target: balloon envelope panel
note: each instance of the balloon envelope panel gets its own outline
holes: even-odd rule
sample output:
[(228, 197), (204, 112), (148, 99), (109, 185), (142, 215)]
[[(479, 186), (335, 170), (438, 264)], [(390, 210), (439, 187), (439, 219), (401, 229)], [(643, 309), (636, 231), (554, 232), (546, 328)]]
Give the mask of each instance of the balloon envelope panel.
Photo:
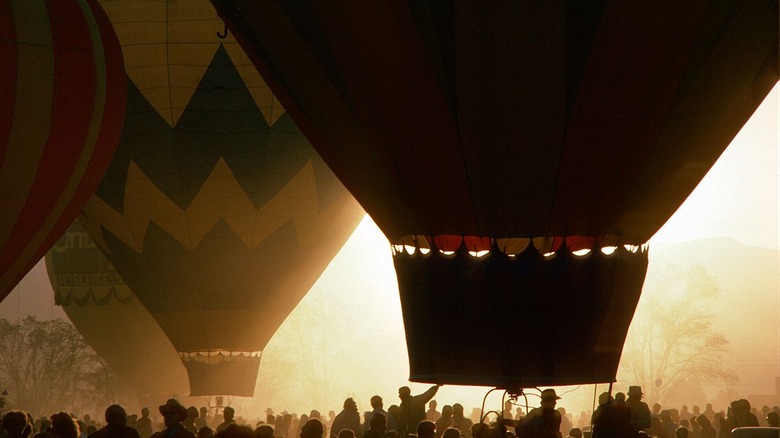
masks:
[(191, 395), (252, 395), (262, 350), (282, 322), (324, 270), (362, 218), (363, 211), (312, 148), (269, 91), (235, 41), (217, 36), (225, 28), (207, 1), (162, 2), (113, 1), (104, 3), (125, 51), (129, 88), (127, 116), (118, 152), (98, 190), (81, 217), (92, 236), (171, 340), (189, 373)]

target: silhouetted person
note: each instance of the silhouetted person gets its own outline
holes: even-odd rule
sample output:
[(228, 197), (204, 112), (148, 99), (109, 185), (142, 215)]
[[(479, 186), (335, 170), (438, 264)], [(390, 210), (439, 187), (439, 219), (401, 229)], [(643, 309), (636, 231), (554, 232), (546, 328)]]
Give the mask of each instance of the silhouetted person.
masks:
[(696, 422), (699, 426), (699, 438), (716, 438), (716, 432), (714, 428), (709, 420), (705, 415), (702, 414), (696, 417)]
[(202, 426), (198, 431), (197, 437), (200, 438), (213, 438), (214, 434), (214, 431), (208, 426)]
[(707, 403), (709, 404), (706, 404), (705, 411), (701, 413), (706, 416), (712, 425), (713, 424), (714, 424), (716, 411), (714, 411), (711, 403)]
[(617, 437), (616, 426), (618, 414), (615, 407), (614, 400), (608, 391), (599, 395), (599, 405), (592, 415), (592, 426), (593, 430), (592, 435), (593, 438), (613, 438)]
[(435, 423), (441, 416), (441, 412), (440, 412), (436, 410), (437, 406), (437, 401), (435, 400), (431, 400), (428, 404), (428, 410), (426, 413), (426, 419)]
[(680, 426), (673, 421), (671, 410), (662, 410), (660, 418), (662, 425), (668, 437), (675, 437), (676, 429)]
[(414, 433), (417, 429), (418, 424), (426, 419), (425, 406), (435, 395), (438, 391), (439, 385), (434, 385), (422, 394), (412, 396), (410, 388), (405, 386), (399, 388), (398, 393), (400, 399), (398, 427), (399, 432), (402, 438), (406, 438), (410, 433)]
[(561, 414), (561, 424), (560, 426), (561, 434), (567, 433), (569, 431), (574, 427), (567, 416), (566, 408), (560, 407), (556, 409)]
[(141, 411), (141, 416), (136, 422), (136, 429), (138, 432), (140, 438), (150, 438), (153, 432), (151, 420), (149, 416), (149, 409), (145, 406)]
[(751, 412), (751, 406), (748, 400), (744, 399), (740, 399), (733, 403), (732, 404), (732, 408), (737, 405), (738, 409), (734, 416), (735, 422), (735, 427), (755, 427), (760, 426), (756, 415)]
[(678, 438), (688, 438), (690, 432), (686, 427), (680, 426), (675, 431), (675, 437)]
[(780, 416), (777, 412), (771, 411), (766, 414), (766, 418), (768, 426), (771, 427), (780, 427)]
[(300, 438), (323, 438), (324, 435), (323, 424), (319, 419), (315, 418), (311, 418), (302, 426), (301, 431)]
[(238, 423), (232, 423), (226, 427), (223, 433), (218, 433), (218, 437), (223, 438), (254, 438), (254, 432), (250, 427), (237, 424)]
[(417, 438), (434, 438), (435, 430), (435, 425), (432, 421), (424, 420), (419, 422), (417, 426)]
[(631, 426), (637, 431), (643, 431), (651, 426), (651, 414), (648, 405), (641, 401), (643, 395), (641, 386), (630, 386), (627, 394), (628, 396), (626, 404), (630, 410), (631, 417), (630, 422)]
[(371, 416), (369, 425), (369, 429), (363, 434), (363, 438), (383, 438), (387, 429), (387, 418), (383, 413), (377, 412)]
[(352, 430), (356, 438), (362, 438), (362, 430), (360, 422), (360, 415), (358, 412), (356, 402), (351, 398), (347, 398), (343, 404), (343, 410), (335, 417), (331, 427), (330, 433), (331, 437), (337, 437), (341, 430), (347, 429)]
[(451, 427), (449, 427), (443, 432), (442, 437), (443, 438), (461, 438), (461, 435), (459, 430), (455, 428)]
[(572, 429), (571, 429), (568, 435), (569, 437), (574, 438), (582, 438), (583, 436), (582, 430), (579, 428), (574, 428)]
[(453, 422), (452, 418), (453, 410), (452, 406), (448, 405), (444, 405), (441, 412), (439, 419), (434, 422), (435, 426), (435, 438), (440, 438), (443, 434), (446, 429), (453, 426)]
[(163, 416), (165, 429), (153, 434), (151, 438), (195, 438), (194, 434), (184, 428), (181, 424), (187, 417), (187, 409), (174, 399), (170, 399), (163, 405), (159, 406), (159, 413)]
[(259, 425), (254, 431), (254, 438), (274, 438), (274, 430), (271, 426), (267, 425)]
[(234, 417), (235, 412), (233, 408), (228, 406), (224, 408), (223, 413), (223, 422), (219, 424), (216, 430), (218, 434), (219, 433), (225, 430), (231, 424), (235, 424)]
[(194, 406), (187, 407), (187, 418), (181, 423), (183, 427), (194, 434), (198, 434), (198, 429), (195, 422), (199, 415), (198, 409)]
[(5, 414), (2, 419), (2, 426), (5, 433), (8, 438), (27, 438), (32, 434), (33, 426), (27, 413), (23, 411), (10, 411)]
[(520, 438), (561, 438), (560, 428), (561, 420), (561, 415), (555, 408), (557, 401), (561, 398), (556, 395), (554, 389), (544, 389), (541, 394), (541, 401), (540, 406), (531, 410), (519, 424), (516, 429), (516, 435)]
[(139, 438), (139, 434), (137, 430), (131, 427), (127, 426), (127, 418), (126, 411), (119, 405), (110, 405), (105, 411), (105, 416), (106, 426), (95, 432), (89, 435), (89, 438)]
[(388, 412), (383, 409), (383, 401), (382, 397), (378, 395), (373, 395), (370, 400), (370, 403), (372, 407), (372, 411), (369, 412), (366, 417), (366, 421), (363, 428), (364, 432), (370, 428), (370, 423), (371, 419), (374, 414), (379, 413), (383, 414), (386, 418), (386, 430), (397, 430), (397, 425), (395, 420)]
[(453, 409), (452, 418), (452, 427), (461, 430), (461, 435), (465, 438), (472, 438), (472, 430), (473, 422), (469, 418), (465, 417), (464, 412), (463, 406), (459, 403), (454, 403), (452, 409)]
[(207, 418), (208, 414), (208, 407), (201, 407), (197, 416), (194, 422), (199, 435), (201, 428), (209, 426)]
[(71, 415), (64, 412), (61, 412), (50, 416), (51, 424), (49, 432), (53, 437), (60, 438), (77, 438), (79, 435), (78, 425), (76, 420)]

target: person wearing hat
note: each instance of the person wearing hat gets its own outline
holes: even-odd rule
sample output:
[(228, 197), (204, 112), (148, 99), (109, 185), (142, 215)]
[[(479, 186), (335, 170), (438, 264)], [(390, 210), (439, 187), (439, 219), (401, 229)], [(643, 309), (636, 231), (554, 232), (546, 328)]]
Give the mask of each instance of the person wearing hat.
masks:
[(557, 401), (562, 398), (557, 395), (554, 389), (546, 389), (541, 392), (541, 400), (540, 407), (532, 409), (524, 419), (520, 422), (516, 428), (516, 435), (520, 438), (561, 438), (560, 426), (561, 424), (561, 414), (555, 408)]
[(643, 395), (641, 386), (629, 386), (629, 389), (627, 393), (628, 397), (625, 404), (630, 408), (631, 414), (630, 425), (638, 432), (643, 431), (651, 426), (651, 415), (650, 410), (647, 404), (641, 401)]
[(169, 399), (166, 404), (159, 407), (159, 410), (164, 419), (166, 429), (153, 434), (151, 438), (196, 438), (194, 434), (184, 428), (181, 424), (188, 416), (187, 409), (174, 399)]

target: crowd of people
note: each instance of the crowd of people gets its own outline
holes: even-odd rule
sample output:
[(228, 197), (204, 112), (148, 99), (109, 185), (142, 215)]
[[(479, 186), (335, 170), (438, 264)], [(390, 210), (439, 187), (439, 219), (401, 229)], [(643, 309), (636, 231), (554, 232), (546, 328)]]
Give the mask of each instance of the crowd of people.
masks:
[(747, 426), (780, 427), (780, 408), (765, 406), (759, 411), (746, 400), (735, 400), (723, 411), (716, 412), (709, 403), (703, 412), (695, 405), (690, 412), (687, 406), (678, 409), (664, 409), (657, 403), (650, 409), (643, 399), (641, 387), (632, 385), (626, 393), (602, 393), (595, 412), (583, 412), (575, 416), (556, 406), (560, 398), (552, 388), (541, 391), (540, 405), (526, 412), (511, 399), (505, 403), (502, 412), (494, 412), (494, 416), (484, 415), (480, 410), (478, 419), (466, 417), (462, 404), (443, 405), (440, 412), (435, 396), (440, 386), (434, 386), (421, 394), (413, 395), (407, 386), (399, 388), (400, 403), (385, 410), (382, 397), (375, 395), (370, 399), (371, 411), (365, 411), (361, 417), (355, 399), (347, 398), (340, 413), (330, 411), (326, 419), (316, 410), (299, 416), (285, 412), (277, 416), (268, 408), (264, 420), (247, 422), (236, 416), (233, 407), (223, 407), (218, 423), (216, 416), (210, 416), (208, 408), (185, 407), (172, 398), (158, 408), (163, 424), (154, 424), (148, 408), (143, 408), (140, 416), (128, 416), (124, 408), (113, 404), (105, 410), (105, 423), (85, 415), (82, 420), (71, 414), (62, 412), (35, 420), (26, 412), (18, 410), (7, 412), (2, 419), (2, 438), (410, 438), (642, 438), (647, 437), (670, 438), (729, 438), (733, 428)]

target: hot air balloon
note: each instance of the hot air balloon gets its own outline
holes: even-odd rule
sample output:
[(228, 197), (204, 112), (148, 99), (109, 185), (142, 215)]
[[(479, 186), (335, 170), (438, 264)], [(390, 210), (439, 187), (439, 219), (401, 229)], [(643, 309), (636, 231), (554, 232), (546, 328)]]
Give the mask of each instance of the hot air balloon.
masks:
[(154, 319), (136, 297), (115, 269), (90, 237), (80, 222), (75, 221), (45, 256), (47, 272), (55, 294), (55, 303), (63, 308), (68, 317), (92, 348), (101, 356), (114, 372), (136, 392), (143, 406), (169, 397), (173, 394), (184, 394), (188, 389), (186, 372), (173, 346)]
[(97, 191), (84, 210), (81, 221), (141, 303), (149, 310), (177, 351), (188, 373), (191, 395), (253, 396), (262, 351), (272, 335), (328, 265), (365, 213), (319, 157), (271, 93), (207, 1), (196, 0), (168, 2), (127, 0), (103, 2), (122, 44), (129, 84), (127, 117), (116, 156)]
[(614, 381), (626, 333), (640, 294), (647, 264), (645, 244), (683, 202), (778, 79), (778, 13), (776, 1), (546, 2), (366, 2), (361, 3), (211, 0), (231, 30), (309, 140), (395, 246), (394, 261), (398, 279), (413, 381), (517, 388)]
[(0, 6), (0, 122), (0, 269), (0, 301), (4, 298), (23, 277), (40, 259), (74, 220), (97, 186), (113, 155), (121, 131), (126, 96), (122, 54), (115, 34), (103, 11), (94, 0), (68, 0), (55, 2), (27, 1), (5, 1)]

